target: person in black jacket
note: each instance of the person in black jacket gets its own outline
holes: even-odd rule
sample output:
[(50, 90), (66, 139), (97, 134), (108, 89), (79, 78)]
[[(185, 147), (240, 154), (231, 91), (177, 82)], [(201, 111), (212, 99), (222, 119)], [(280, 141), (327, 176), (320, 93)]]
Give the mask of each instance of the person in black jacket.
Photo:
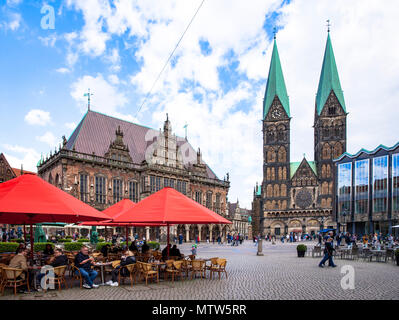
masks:
[(53, 255), (54, 253), (54, 252), (53, 248), (51, 244), (46, 244), (45, 249), (43, 251), (43, 255), (49, 256), (47, 255)]
[(94, 258), (90, 257), (88, 247), (84, 246), (82, 246), (81, 250), (75, 257), (75, 266), (80, 269), (79, 270), (81, 275), (84, 279), (86, 283), (82, 286), (87, 289), (96, 288), (100, 287), (99, 286), (99, 285), (93, 283), (98, 274), (97, 271), (93, 270), (91, 267), (94, 263)]
[(143, 254), (149, 251), (150, 248), (146, 242), (145, 240), (142, 246), (142, 252)]
[(109, 244), (104, 245), (101, 249), (101, 252), (103, 256), (103, 257), (107, 257), (109, 252), (110, 252), (110, 248), (111, 248)]
[(180, 250), (176, 247), (178, 246), (174, 245), (173, 246), (170, 250), (170, 254), (169, 252), (170, 256), (182, 257), (181, 256)]
[[(68, 265), (68, 259), (66, 255), (64, 255), (62, 249), (56, 249), (54, 255), (54, 257), (49, 260), (51, 260), (49, 264), (49, 266), (53, 267), (54, 268)], [(38, 274), (37, 278), (42, 288), (47, 290), (47, 286), (45, 289), (42, 283), (41, 284), (41, 279), (49, 272), (46, 272)]]
[(333, 251), (335, 250), (333, 246), (333, 238), (331, 237), (329, 237), (326, 242), (325, 245), (324, 253), (325, 255), (319, 264), (319, 267), (323, 268), (326, 261), (328, 260), (329, 262), (329, 266), (332, 267), (336, 267), (336, 266), (333, 261), (332, 254), (333, 256)]
[(135, 264), (136, 262), (133, 252), (129, 251), (130, 250), (125, 250), (121, 259), (120, 265), (115, 268), (112, 272), (111, 274), (112, 278), (112, 280), (108, 281), (107, 284), (113, 286), (118, 286), (118, 277), (120, 271), (122, 276), (128, 276), (128, 270), (125, 268), (121, 268), (123, 267), (131, 264)]
[(132, 241), (132, 242), (129, 247), (129, 250), (133, 252), (138, 252), (138, 249), (136, 245), (136, 241)]

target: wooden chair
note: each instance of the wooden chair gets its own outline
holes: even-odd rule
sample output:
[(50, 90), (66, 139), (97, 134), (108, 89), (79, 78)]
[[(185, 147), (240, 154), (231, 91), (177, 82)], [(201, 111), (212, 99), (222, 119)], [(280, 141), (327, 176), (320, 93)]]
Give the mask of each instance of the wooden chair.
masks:
[(66, 289), (68, 286), (65, 278), (65, 274), (67, 267), (68, 266), (60, 266), (54, 268), (54, 283), (55, 281), (58, 285), (58, 290), (61, 291), (61, 285), (64, 284)]
[(206, 270), (209, 270), (210, 271), (213, 266), (217, 266), (217, 260), (220, 258), (216, 257), (214, 257), (209, 260), (211, 260), (210, 263), (211, 261), (210, 265), (206, 265)]
[[(74, 263), (70, 264), (72, 276), (72, 281), (75, 280), (80, 280), (80, 288), (82, 288), (83, 282), (83, 278), (79, 269), (79, 268), (76, 267)], [(72, 288), (72, 285), (71, 286)]]
[(24, 270), (16, 268), (4, 267), (4, 265), (1, 269), (2, 271), (3, 277), (2, 275), (3, 280), (2, 289), (2, 295), (4, 295), (4, 289), (7, 287), (14, 288), (14, 295), (18, 294), (17, 293), (16, 289), (18, 287), (26, 285), (29, 292), (29, 282), (28, 275), (27, 273), (24, 279), (20, 278), (21, 279), (16, 279), (23, 274)]
[(174, 278), (178, 276), (180, 276), (180, 279), (184, 280), (182, 276), (182, 271), (183, 271), (182, 267), (183, 261), (172, 261), (172, 262), (169, 268), (168, 266), (165, 271), (165, 280), (167, 280), (168, 274), (171, 274), (172, 276), (172, 282), (174, 282)]
[(147, 263), (141, 263), (142, 273), (146, 281), (146, 285), (148, 285), (148, 280), (149, 278), (152, 279), (156, 278), (157, 279), (157, 283), (159, 283), (159, 275), (158, 271), (153, 270), (152, 265)]
[(213, 279), (213, 273), (217, 272), (219, 275), (219, 281), (221, 277), (221, 273), (225, 273), (226, 278), (227, 280), (227, 275), (226, 268), (227, 260), (225, 259), (218, 259), (217, 261), (217, 265), (211, 268), (211, 279)]
[(192, 261), (184, 259), (186, 260), (182, 260), (182, 271), (185, 272), (186, 272), (186, 278), (188, 278), (188, 274), (192, 269), (191, 262)]
[[(137, 267), (136, 264), (130, 264), (128, 265), (123, 266), (119, 269), (118, 280), (118, 284), (120, 285), (121, 278), (122, 278), (122, 282), (124, 285), (124, 282), (125, 278), (129, 277), (131, 286), (136, 282)], [(122, 273), (123, 273), (122, 270), (126, 270), (128, 272), (128, 276), (123, 276)]]
[(205, 277), (205, 270), (206, 272), (205, 265), (205, 261), (203, 260), (192, 260), (191, 263), (191, 279), (198, 273), (200, 273), (201, 279), (204, 277)]
[(188, 256), (190, 260), (195, 260), (195, 255), (190, 255)]
[(7, 267), (7, 265), (0, 263), (0, 290), (2, 293), (4, 282), (5, 284), (5, 279), (3, 275), (3, 267)]

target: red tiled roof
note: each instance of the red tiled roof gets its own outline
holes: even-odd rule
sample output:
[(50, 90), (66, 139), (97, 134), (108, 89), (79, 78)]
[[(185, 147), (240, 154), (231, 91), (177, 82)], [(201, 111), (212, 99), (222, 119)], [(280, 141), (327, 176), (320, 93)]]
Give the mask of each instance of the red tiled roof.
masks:
[[(21, 174), (21, 169), (19, 168), (20, 169), (15, 168), (11, 168), (16, 176), (17, 177), (19, 177)], [(37, 173), (25, 170), (23, 170), (24, 175), (25, 174), (27, 173), (31, 174), (35, 174), (36, 175)]]
[[(148, 137), (158, 137), (159, 131), (123, 120), (92, 111), (88, 111), (72, 134), (67, 142), (66, 149), (73, 150), (83, 153), (90, 154), (94, 153), (99, 156), (103, 156), (108, 150), (111, 142), (115, 141), (115, 132), (119, 126), (123, 133), (123, 141), (129, 148), (130, 155), (134, 163), (139, 164), (145, 160), (145, 153), (147, 148), (154, 140), (149, 141)], [(211, 169), (206, 165), (207, 174), (209, 178), (218, 179)], [(186, 156), (188, 152), (196, 155), (196, 152), (189, 143), (186, 152)], [(178, 141), (178, 147), (187, 142), (181, 138)], [(194, 163), (188, 163), (188, 167)]]

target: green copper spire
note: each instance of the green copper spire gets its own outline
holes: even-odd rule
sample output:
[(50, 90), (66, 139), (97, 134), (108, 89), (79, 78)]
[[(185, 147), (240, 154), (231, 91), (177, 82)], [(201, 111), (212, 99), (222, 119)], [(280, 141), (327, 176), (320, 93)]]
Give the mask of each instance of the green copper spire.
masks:
[(341, 88), (338, 72), (336, 64), (333, 50), (331, 42), (330, 35), (328, 34), (323, 63), (319, 84), (316, 99), (316, 103), (317, 111), (318, 115), (320, 115), (327, 100), (332, 90), (333, 90), (345, 113), (346, 113), (346, 109), (343, 92)]
[(284, 79), (279, 56), (277, 47), (275, 39), (269, 72), (266, 88), (264, 100), (264, 107), (263, 118), (265, 118), (274, 99), (276, 95), (277, 95), (284, 109), (289, 117), (290, 117), (289, 101), (287, 93)]

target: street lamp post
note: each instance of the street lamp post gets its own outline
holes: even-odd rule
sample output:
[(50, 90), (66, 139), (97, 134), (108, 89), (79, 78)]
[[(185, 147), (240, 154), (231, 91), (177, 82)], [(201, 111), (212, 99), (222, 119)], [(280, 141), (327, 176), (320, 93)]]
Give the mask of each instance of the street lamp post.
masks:
[(344, 228), (343, 232), (346, 233), (346, 228), (347, 230), (346, 225), (346, 218), (347, 212), (345, 211), (347, 210), (343, 211), (342, 215), (344, 220)]
[(263, 212), (263, 204), (261, 201), (260, 206), (260, 215), (259, 232), (260, 236), (258, 238), (258, 245), (257, 256), (262, 256), (264, 255), (262, 251), (263, 251), (262, 243), (263, 241), (263, 225), (264, 221)]

